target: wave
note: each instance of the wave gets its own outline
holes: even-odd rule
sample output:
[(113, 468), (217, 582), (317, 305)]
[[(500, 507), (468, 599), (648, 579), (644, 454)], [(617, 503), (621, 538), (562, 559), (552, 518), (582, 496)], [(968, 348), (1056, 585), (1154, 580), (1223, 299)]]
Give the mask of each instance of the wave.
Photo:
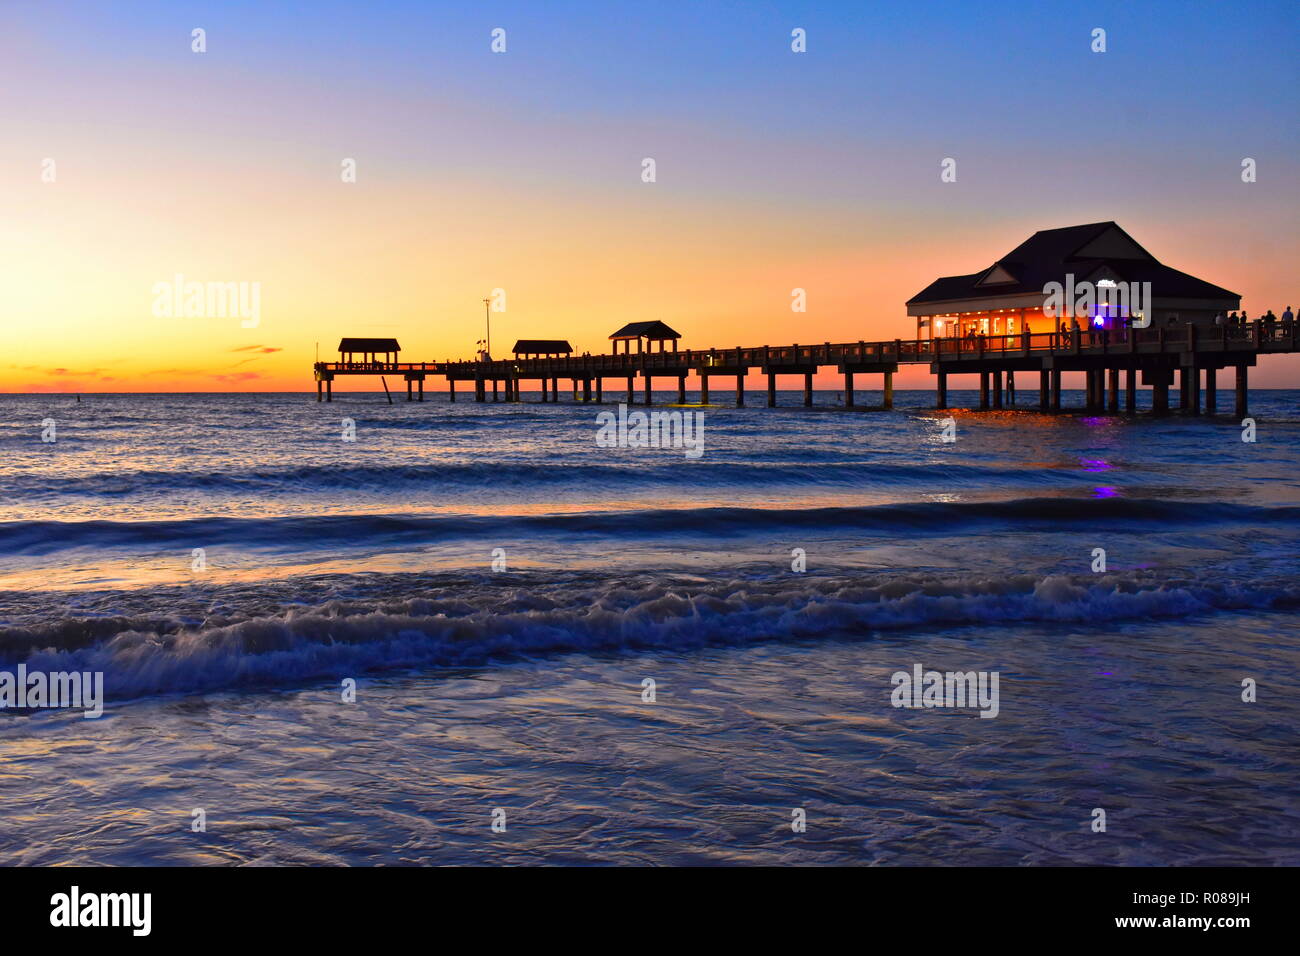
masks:
[(999, 486), (1011, 481), (1077, 483), (1083, 476), (1079, 470), (1067, 468), (1033, 469), (936, 463), (908, 465), (832, 460), (809, 463), (806, 451), (797, 460), (784, 463), (692, 462), (685, 466), (680, 458), (662, 463), (596, 464), (579, 461), (558, 465), (527, 462), (487, 462), (479, 461), (401, 465), (316, 465), (251, 467), (233, 471), (120, 470), (64, 476), (43, 474), (11, 476), (0, 484), (0, 492), (11, 498), (40, 497), (120, 498), (129, 495), (194, 491), (239, 494), (262, 492), (364, 491), (379, 494), (424, 489), (438, 493), (487, 487), (509, 489), (595, 487), (641, 487), (680, 485), (686, 475), (693, 486), (705, 488), (734, 486), (746, 488), (846, 485), (861, 487)]
[(10, 554), (40, 555), (77, 547), (129, 548), (176, 546), (202, 540), (211, 546), (227, 543), (243, 548), (279, 550), (363, 545), (370, 547), (420, 543), (427, 544), (474, 536), (500, 540), (537, 535), (583, 534), (644, 539), (678, 536), (741, 536), (754, 533), (825, 531), (931, 534), (956, 534), (973, 530), (1040, 531), (1074, 530), (1119, 532), (1229, 524), (1300, 525), (1300, 506), (1260, 506), (1237, 503), (1155, 499), (1041, 497), (998, 501), (932, 501), (844, 507), (784, 508), (716, 507), (487, 516), (382, 514), (289, 516), (256, 518), (205, 517), (188, 519), (126, 521), (104, 520), (72, 521), (39, 520), (0, 522), (0, 550)]
[(1300, 586), (1289, 581), (1200, 581), (1160, 577), (1149, 570), (1082, 578), (1065, 576), (961, 577), (908, 574), (805, 575), (717, 580), (679, 577), (590, 582), (576, 575), (549, 578), (513, 573), (508, 584), (493, 576), (452, 581), (424, 575), (386, 575), (381, 590), (359, 599), (336, 597), (317, 604), (206, 622), (153, 615), (46, 619), (0, 629), (0, 661), (8, 669), (23, 661), (30, 671), (103, 671), (110, 701), (163, 693), (192, 693), (360, 675), (397, 668), (482, 666), (523, 655), (691, 648), (788, 640), (868, 638), (876, 634), (944, 626), (1046, 622), (1079, 624), (1182, 617), (1227, 610), (1300, 608)]

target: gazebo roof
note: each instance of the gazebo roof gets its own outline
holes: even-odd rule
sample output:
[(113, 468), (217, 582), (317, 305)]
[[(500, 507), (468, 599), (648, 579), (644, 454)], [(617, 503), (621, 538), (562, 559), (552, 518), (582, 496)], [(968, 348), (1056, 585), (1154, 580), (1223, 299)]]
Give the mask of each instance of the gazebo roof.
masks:
[(680, 334), (661, 321), (655, 320), (629, 323), (609, 336), (610, 340), (634, 339), (643, 337), (652, 340), (673, 340), (681, 338)]
[(342, 353), (361, 353), (400, 352), (400, 347), (396, 338), (369, 338), (345, 337), (340, 340), (338, 351)]
[(518, 340), (513, 349), (514, 354), (568, 354), (572, 352), (572, 348), (567, 340)]

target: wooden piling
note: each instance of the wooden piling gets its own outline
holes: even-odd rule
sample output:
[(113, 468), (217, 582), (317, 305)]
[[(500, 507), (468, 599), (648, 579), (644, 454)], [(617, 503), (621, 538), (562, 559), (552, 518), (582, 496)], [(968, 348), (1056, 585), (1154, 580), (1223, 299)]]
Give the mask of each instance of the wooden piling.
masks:
[(1162, 416), (1167, 414), (1169, 410), (1169, 383), (1162, 380), (1152, 384), (1152, 413), (1158, 416)]

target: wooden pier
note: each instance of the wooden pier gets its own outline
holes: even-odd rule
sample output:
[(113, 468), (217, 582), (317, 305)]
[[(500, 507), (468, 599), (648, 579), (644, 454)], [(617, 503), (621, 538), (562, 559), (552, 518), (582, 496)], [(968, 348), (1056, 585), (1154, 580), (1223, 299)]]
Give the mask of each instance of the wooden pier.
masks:
[(1179, 409), (1188, 414), (1201, 414), (1204, 381), (1204, 411), (1214, 414), (1218, 371), (1233, 369), (1236, 416), (1246, 417), (1248, 405), (1248, 370), (1261, 354), (1296, 352), (1296, 325), (1255, 321), (1246, 326), (1208, 331), (1191, 325), (1167, 329), (1080, 330), (996, 336), (791, 345), (494, 360), (408, 363), (392, 361), (318, 362), (315, 366), (318, 400), (332, 401), (332, 383), (337, 376), (401, 375), (407, 383), (407, 400), (423, 400), (425, 378), (432, 376), (445, 380), (451, 402), (457, 399), (457, 383), (471, 383), (475, 401), (519, 401), (523, 382), (539, 381), (542, 402), (559, 402), (561, 380), (571, 384), (574, 402), (603, 402), (608, 381), (635, 404), (639, 378), (644, 405), (651, 405), (654, 380), (676, 380), (679, 403), (685, 403), (687, 375), (699, 377), (702, 403), (708, 404), (720, 379), (734, 385), (735, 405), (746, 404), (745, 377), (755, 368), (767, 377), (766, 406), (775, 407), (778, 376), (796, 376), (802, 385), (804, 406), (812, 406), (812, 376), (830, 367), (843, 377), (844, 406), (854, 407), (858, 376), (881, 376), (884, 408), (893, 407), (893, 375), (902, 364), (925, 364), (936, 377), (936, 408), (946, 409), (950, 375), (979, 376), (980, 409), (1001, 408), (1005, 380), (1016, 373), (1038, 376), (1038, 407), (1045, 412), (1061, 409), (1061, 375), (1066, 372), (1085, 372), (1087, 410), (1135, 413), (1138, 381), (1151, 388), (1154, 414), (1169, 412), (1169, 388), (1179, 381)]

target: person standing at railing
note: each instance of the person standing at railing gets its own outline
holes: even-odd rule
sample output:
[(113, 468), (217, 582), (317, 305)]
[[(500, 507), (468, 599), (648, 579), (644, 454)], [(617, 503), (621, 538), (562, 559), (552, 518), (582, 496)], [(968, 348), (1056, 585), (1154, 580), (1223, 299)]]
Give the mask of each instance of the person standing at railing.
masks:
[(1263, 317), (1263, 332), (1265, 339), (1272, 339), (1275, 326), (1277, 322), (1277, 318), (1270, 308)]
[(1282, 318), (1282, 329), (1283, 335), (1288, 335), (1292, 334), (1294, 319), (1294, 314), (1289, 304), (1285, 309)]

